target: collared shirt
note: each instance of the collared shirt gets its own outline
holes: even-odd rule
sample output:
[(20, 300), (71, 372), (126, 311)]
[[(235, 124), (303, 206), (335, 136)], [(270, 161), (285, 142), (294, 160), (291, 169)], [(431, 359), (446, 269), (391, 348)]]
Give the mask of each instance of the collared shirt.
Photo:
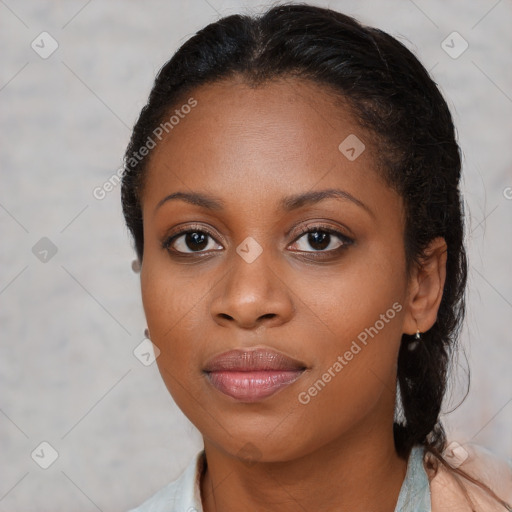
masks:
[[(203, 450), (193, 459), (178, 479), (168, 484), (157, 492), (138, 507), (127, 512), (203, 512), (200, 489), (200, 482), (205, 462)], [(414, 446), (411, 451), (408, 460), (406, 475), (399, 494), (395, 512), (431, 512), (431, 500), (429, 482), (423, 463), (424, 446)]]

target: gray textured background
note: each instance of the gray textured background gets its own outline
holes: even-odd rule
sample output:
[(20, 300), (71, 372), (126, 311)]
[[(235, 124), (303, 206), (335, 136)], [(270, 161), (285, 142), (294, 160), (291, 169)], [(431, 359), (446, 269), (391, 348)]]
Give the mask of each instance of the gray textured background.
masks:
[[(121, 214), (119, 186), (98, 201), (92, 193), (118, 170), (134, 119), (145, 102), (156, 71), (192, 33), (221, 15), (261, 10), (269, 3), (214, 0), (191, 0), (186, 2), (82, 1), (55, 2), (0, 0), (0, 40), (3, 61), (0, 68), (1, 190), (0, 314), (2, 341), (0, 348), (0, 428), (1, 444), (0, 511), (120, 511), (132, 507), (179, 474), (201, 443), (200, 436), (171, 401), (154, 364), (146, 367), (132, 353), (143, 338), (144, 321), (137, 275), (130, 270), (133, 254)], [(512, 175), (511, 171), (512, 111), (512, 5), (510, 1), (393, 1), (318, 1), (312, 3), (337, 9), (390, 32), (415, 51), (437, 80), (452, 109), (464, 154), (464, 180), (470, 261), (469, 308), (463, 339), (472, 373), (471, 390), (465, 402), (445, 420), (453, 438), (462, 441), (470, 439), (512, 457), (512, 393), (511, 350), (512, 280)], [(455, 30), (470, 44), (467, 50), (455, 60), (444, 51), (440, 43)], [(463, 397), (466, 363), (462, 357), (448, 411)], [(47, 52), (51, 42), (38, 36), (45, 30), (58, 42), (59, 48), (45, 60), (31, 48), (32, 40)], [(46, 471), (30, 457), (35, 448), (38, 462), (49, 461), (50, 449), (38, 446), (46, 440), (60, 455)], [(58, 250), (43, 261), (45, 246), (33, 246), (47, 236)]]

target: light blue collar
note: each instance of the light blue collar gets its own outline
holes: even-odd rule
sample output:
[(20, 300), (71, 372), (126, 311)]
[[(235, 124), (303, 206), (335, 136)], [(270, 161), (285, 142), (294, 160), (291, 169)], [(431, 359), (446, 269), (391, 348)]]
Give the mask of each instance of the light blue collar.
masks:
[(431, 512), (431, 505), (430, 484), (423, 464), (424, 446), (417, 445), (413, 447), (410, 454), (405, 478), (400, 491), (396, 507), (394, 512)]

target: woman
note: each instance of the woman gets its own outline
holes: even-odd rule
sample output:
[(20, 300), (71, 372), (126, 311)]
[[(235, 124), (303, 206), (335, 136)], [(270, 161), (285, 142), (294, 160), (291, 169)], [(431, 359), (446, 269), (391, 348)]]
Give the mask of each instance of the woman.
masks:
[(126, 153), (122, 190), (124, 217), (133, 236), (141, 272), (141, 289), (149, 336), (159, 351), (158, 368), (175, 401), (204, 437), (204, 449), (181, 476), (146, 501), (136, 511), (331, 510), (369, 511), (512, 510), (512, 466), (473, 445), (448, 444), (439, 417), (449, 366), (463, 316), (466, 267), (459, 182), (461, 166), (451, 115), (434, 82), (412, 53), (392, 37), (332, 10), (293, 4), (274, 7), (259, 17), (230, 16), (211, 24), (189, 39), (161, 70), (136, 125)]

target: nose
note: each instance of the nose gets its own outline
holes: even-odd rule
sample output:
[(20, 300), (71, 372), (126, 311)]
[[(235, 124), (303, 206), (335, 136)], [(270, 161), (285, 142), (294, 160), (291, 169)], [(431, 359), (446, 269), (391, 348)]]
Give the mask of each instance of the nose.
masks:
[(291, 290), (285, 282), (285, 278), (268, 255), (268, 251), (264, 251), (257, 259), (249, 263), (235, 253), (229, 263), (229, 270), (215, 289), (216, 292), (211, 303), (211, 313), (214, 321), (223, 326), (234, 325), (244, 329), (254, 329), (262, 325), (269, 327), (282, 325), (291, 319), (295, 310)]

